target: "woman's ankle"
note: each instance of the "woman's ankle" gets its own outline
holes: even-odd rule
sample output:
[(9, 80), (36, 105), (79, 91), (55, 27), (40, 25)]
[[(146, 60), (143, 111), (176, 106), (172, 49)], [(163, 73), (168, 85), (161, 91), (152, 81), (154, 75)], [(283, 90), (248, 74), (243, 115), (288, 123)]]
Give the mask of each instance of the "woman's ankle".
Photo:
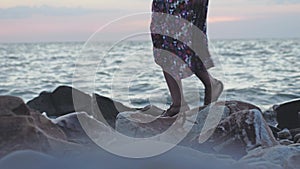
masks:
[(185, 101), (183, 102), (179, 103), (181, 102), (176, 102), (171, 104), (171, 107), (180, 107), (188, 105), (189, 104)]

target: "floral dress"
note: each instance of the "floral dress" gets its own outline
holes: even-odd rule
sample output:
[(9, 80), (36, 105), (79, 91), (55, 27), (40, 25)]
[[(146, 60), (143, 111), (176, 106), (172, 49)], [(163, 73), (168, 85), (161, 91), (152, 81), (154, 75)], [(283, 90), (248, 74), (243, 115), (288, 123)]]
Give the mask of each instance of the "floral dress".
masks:
[(213, 62), (211, 59), (209, 52), (207, 52), (207, 56), (203, 57), (197, 55), (202, 52), (196, 52), (191, 48), (195, 44), (200, 44), (200, 42), (194, 40), (201, 38), (196, 38), (199, 32), (195, 31), (195, 26), (205, 37), (200, 47), (196, 47), (208, 51), (207, 47), (206, 30), (206, 22), (208, 7), (208, 0), (153, 0), (152, 5), (152, 18), (150, 27), (152, 40), (154, 46), (153, 51), (155, 62), (162, 67), (162, 69), (171, 75), (176, 79), (182, 79), (191, 76), (196, 71), (202, 71), (213, 67)]

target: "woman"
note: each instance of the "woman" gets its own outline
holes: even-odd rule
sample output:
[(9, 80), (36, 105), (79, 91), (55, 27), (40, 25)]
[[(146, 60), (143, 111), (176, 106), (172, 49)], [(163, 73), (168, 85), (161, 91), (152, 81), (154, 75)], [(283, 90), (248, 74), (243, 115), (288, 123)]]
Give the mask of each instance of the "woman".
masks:
[[(204, 105), (207, 105), (217, 100), (223, 90), (223, 83), (212, 77), (207, 70), (211, 67), (213, 67), (213, 63), (210, 57), (200, 57), (205, 54), (204, 50), (208, 51), (207, 47), (206, 32), (206, 21), (208, 9), (208, 0), (153, 0), (152, 7), (151, 35), (154, 48), (153, 50), (155, 62), (162, 67), (165, 79), (167, 83), (172, 99), (172, 105), (162, 115), (162, 117), (171, 117), (183, 111), (190, 110), (182, 94), (182, 85), (181, 80), (194, 74), (201, 80), (205, 87)], [(200, 49), (193, 46), (201, 45), (202, 52), (196, 52), (192, 49)], [(197, 38), (202, 33), (204, 36), (205, 42), (201, 44), (202, 41)], [(200, 33), (196, 31), (198, 29)]]

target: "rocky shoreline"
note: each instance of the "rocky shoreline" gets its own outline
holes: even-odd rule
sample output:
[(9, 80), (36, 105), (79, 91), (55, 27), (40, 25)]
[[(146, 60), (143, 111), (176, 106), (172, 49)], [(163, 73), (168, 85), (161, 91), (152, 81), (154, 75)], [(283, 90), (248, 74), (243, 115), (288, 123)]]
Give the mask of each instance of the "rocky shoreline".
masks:
[[(235, 166), (239, 168), (283, 168), (288, 169), (300, 167), (300, 100), (295, 100), (276, 105), (264, 112), (258, 107), (249, 103), (238, 101), (220, 101), (209, 106), (196, 108), (177, 118), (181, 119), (175, 122), (175, 118), (158, 118), (163, 110), (151, 105), (144, 108), (131, 108), (109, 98), (96, 94), (91, 96), (71, 87), (65, 86), (60, 86), (52, 92), (43, 92), (37, 97), (26, 103), (20, 98), (11, 96), (0, 96), (0, 169), (14, 165), (9, 161), (28, 154), (46, 159), (61, 157), (76, 157), (84, 152), (104, 151), (89, 137), (91, 136), (113, 146), (114, 141), (110, 134), (113, 129), (125, 135), (136, 138), (145, 138), (155, 136), (167, 130), (170, 126), (174, 126), (176, 131), (188, 132), (187, 136), (180, 142), (178, 146), (159, 159), (170, 158), (180, 159), (184, 156), (190, 160), (190, 164), (195, 162), (203, 165), (204, 158), (210, 157), (214, 160), (211, 165), (221, 161), (228, 166)], [(204, 125), (206, 119), (211, 111), (218, 111), (222, 110), (222, 116), (216, 126), (211, 128)], [(158, 136), (157, 141), (165, 141), (178, 138), (178, 133), (171, 133), (166, 138)], [(87, 121), (92, 130), (88, 133), (83, 129), (79, 119)], [(74, 107), (73, 97), (80, 98)], [(117, 157), (114, 163), (123, 163)], [(181, 153), (182, 155), (172, 154), (172, 151)], [(192, 160), (196, 154), (199, 159)], [(190, 131), (186, 126), (192, 126)], [(126, 162), (138, 163), (129, 160)], [(207, 136), (208, 140), (202, 141)], [(151, 123), (143, 123), (147, 120)]]

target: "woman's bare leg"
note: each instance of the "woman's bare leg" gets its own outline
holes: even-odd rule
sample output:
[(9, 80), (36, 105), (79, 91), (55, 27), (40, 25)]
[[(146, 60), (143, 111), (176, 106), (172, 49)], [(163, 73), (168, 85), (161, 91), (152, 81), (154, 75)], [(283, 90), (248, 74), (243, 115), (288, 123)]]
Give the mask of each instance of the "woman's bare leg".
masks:
[(166, 82), (167, 82), (168, 88), (170, 92), (172, 100), (172, 105), (175, 106), (179, 106), (181, 105), (181, 101), (183, 101), (182, 98), (183, 100), (182, 84), (181, 80), (175, 80), (171, 75), (164, 71), (163, 71)]
[(167, 82), (168, 88), (170, 92), (172, 100), (172, 104), (170, 108), (167, 110), (165, 116), (173, 116), (180, 112), (180, 109), (182, 105), (186, 106), (187, 104), (183, 96), (182, 87), (182, 83), (180, 79), (179, 80), (175, 80), (171, 75), (164, 71), (163, 71), (166, 82)]
[(221, 94), (223, 90), (223, 83), (220, 81), (212, 77), (207, 70), (197, 70), (195, 73), (195, 74), (201, 81), (204, 84), (205, 90), (204, 105), (208, 105), (213, 102), (217, 101), (217, 100)]

